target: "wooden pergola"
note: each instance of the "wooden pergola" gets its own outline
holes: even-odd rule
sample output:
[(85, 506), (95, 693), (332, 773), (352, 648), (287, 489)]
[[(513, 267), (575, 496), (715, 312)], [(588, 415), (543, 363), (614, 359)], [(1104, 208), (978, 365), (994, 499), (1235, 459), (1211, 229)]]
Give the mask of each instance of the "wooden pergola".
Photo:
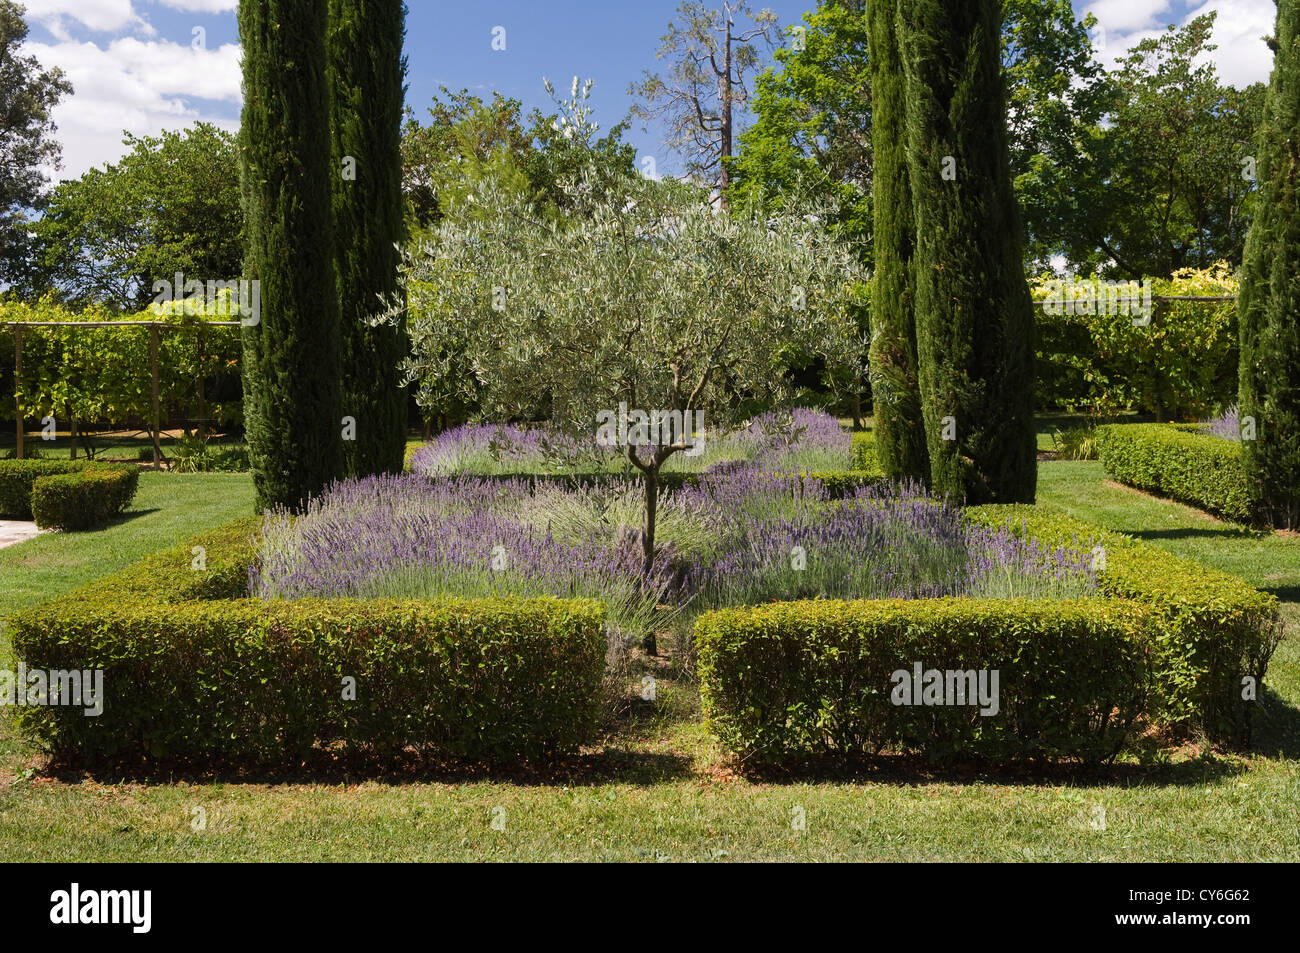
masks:
[[(147, 328), (150, 334), (151, 388), (151, 412), (150, 419), (153, 447), (153, 464), (156, 469), (161, 469), (159, 385), (158, 357), (160, 332), (164, 329), (173, 330), (188, 330), (196, 326), (154, 321), (100, 321), (96, 322), (4, 322), (4, 326), (14, 329), (17, 459), (24, 459), (25, 430), (21, 391), (22, 357), (22, 338), (24, 328), (43, 327), (115, 328), (130, 327)], [(202, 321), (197, 326), (200, 331), (207, 327), (242, 327), (240, 321)], [(200, 409), (204, 405), (201, 385), (199, 392)]]

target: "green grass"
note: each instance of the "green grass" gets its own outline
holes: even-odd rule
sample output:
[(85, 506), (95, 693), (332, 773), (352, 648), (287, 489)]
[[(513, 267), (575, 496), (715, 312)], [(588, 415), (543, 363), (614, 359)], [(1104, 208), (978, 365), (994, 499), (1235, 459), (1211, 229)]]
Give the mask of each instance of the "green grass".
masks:
[[(843, 777), (754, 780), (737, 774), (701, 728), (694, 687), (667, 663), (660, 663), (657, 706), (641, 703), (609, 727), (604, 744), (546, 773), (499, 778), (443, 765), (420, 765), (377, 779), (338, 770), (281, 784), (265, 778), (132, 780), (47, 776), (35, 754), (0, 725), (0, 856), (14, 860), (703, 860), (1197, 861), (1300, 860), (1300, 670), (1294, 637), (1282, 646), (1269, 673), (1266, 713), (1256, 750), (1245, 755), (1152, 751), (1150, 764), (1128, 763), (1091, 776), (1062, 770), (1041, 775), (932, 774), (916, 761), (884, 762)], [(247, 477), (146, 475), (136, 504), (144, 513), (99, 534), (39, 539), (0, 552), (5, 611), (67, 589), (249, 509), (252, 493)], [(1234, 572), (1283, 596), (1294, 636), (1300, 571), (1300, 540), (1245, 533), (1180, 506), (1109, 486), (1096, 463), (1046, 463), (1041, 468), (1041, 502)], [(197, 807), (206, 814), (206, 829), (192, 829)], [(496, 808), (504, 809), (504, 831), (491, 827)], [(806, 819), (806, 830), (793, 829), (798, 808)], [(642, 672), (629, 678), (631, 696)]]

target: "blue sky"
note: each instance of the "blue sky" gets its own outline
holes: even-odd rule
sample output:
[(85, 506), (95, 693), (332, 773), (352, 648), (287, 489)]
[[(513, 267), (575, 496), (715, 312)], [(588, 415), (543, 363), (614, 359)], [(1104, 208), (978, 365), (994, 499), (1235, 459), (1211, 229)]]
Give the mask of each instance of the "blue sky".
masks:
[[(65, 159), (61, 175), (70, 176), (121, 156), (121, 131), (145, 134), (207, 120), (234, 129), (239, 117), (239, 53), (233, 0), (20, 0), (28, 7), (29, 51), (44, 63), (64, 68), (77, 90), (56, 112)], [(468, 88), (488, 97), (494, 90), (522, 100), (526, 108), (549, 106), (541, 81), (547, 75), (564, 95), (574, 74), (595, 79), (593, 102), (603, 129), (625, 117), (631, 102), (626, 89), (647, 68), (656, 68), (655, 53), (678, 0), (409, 0), (407, 54), (410, 65), (408, 102), (421, 116), (437, 87)], [(1273, 0), (1073, 0), (1076, 13), (1094, 12), (1102, 23), (1108, 54), (1118, 54), (1142, 37), (1212, 8), (1220, 11), (1215, 59), (1225, 79), (1239, 84), (1267, 78), (1270, 58), (1259, 38), (1272, 29)], [(654, 156), (660, 172), (674, 173), (680, 164), (664, 151), (659, 128), (644, 133), (636, 122), (628, 134), (641, 156)], [(759, 0), (751, 5), (773, 9), (782, 25), (796, 24), (815, 0)], [(505, 51), (492, 50), (493, 28), (505, 27)]]

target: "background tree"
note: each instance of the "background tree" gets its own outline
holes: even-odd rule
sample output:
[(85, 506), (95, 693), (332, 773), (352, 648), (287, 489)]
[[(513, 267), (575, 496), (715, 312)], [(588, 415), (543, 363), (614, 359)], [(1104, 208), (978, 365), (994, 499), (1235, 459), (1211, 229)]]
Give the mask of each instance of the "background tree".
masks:
[(405, 238), (401, 137), (404, 107), (406, 61), (402, 54), (405, 9), (403, 0), (330, 0), (328, 46), (334, 162), (334, 209), (341, 321), (342, 409), (355, 420), (355, 439), (343, 442), (345, 472), (352, 476), (401, 471), (404, 462), (407, 398), (397, 367), (407, 348), (402, 324), (370, 322), (399, 291), (400, 244)]
[[(683, 0), (662, 41), (656, 58), (672, 60), (667, 77), (646, 71), (643, 81), (632, 85), (629, 92), (643, 100), (633, 107), (633, 113), (647, 120), (662, 118), (667, 122), (667, 145), (688, 158), (687, 171), (700, 181), (717, 189), (724, 208), (728, 200), (729, 168), (737, 132), (737, 113), (749, 99), (748, 79), (759, 64), (758, 40), (772, 41), (776, 16), (768, 8), (751, 15), (747, 1), (725, 2), (719, 10), (701, 3)], [(736, 29), (736, 15), (748, 17), (755, 26), (742, 32)]]
[(52, 110), (63, 97), (72, 93), (72, 87), (59, 69), (42, 70), (34, 57), (17, 55), (29, 32), (24, 19), (25, 8), (9, 0), (0, 0), (0, 282), (13, 283), (20, 279), (28, 256), (26, 228), (30, 211), (39, 209), (45, 196), (46, 182), (42, 167), (57, 166), (62, 149), (54, 137), (55, 125), (51, 117)]
[[(774, 52), (775, 64), (757, 77), (751, 107), (755, 120), (740, 136), (740, 150), (732, 164), (731, 196), (736, 203), (751, 201), (771, 210), (794, 207), (811, 197), (835, 209), (833, 220), (838, 232), (859, 241), (869, 263), (871, 252), (873, 154), (871, 83), (868, 26), (862, 0), (820, 0), (815, 10), (804, 15), (801, 31), (786, 31), (799, 39)], [(1030, 243), (1031, 260), (1041, 269), (1060, 251), (1062, 237), (1079, 231), (1078, 219), (1091, 213), (1072, 199), (1074, 174), (1082, 163), (1078, 147), (1100, 121), (1107, 88), (1087, 33), (1094, 19), (1076, 20), (1069, 0), (1004, 0), (1000, 50), (1009, 96), (1008, 124), (1012, 172)]]
[(1243, 420), (1253, 417), (1257, 428), (1253, 440), (1243, 433), (1244, 467), (1256, 484), (1263, 513), (1278, 527), (1300, 527), (1300, 290), (1295, 279), (1300, 266), (1300, 5), (1293, 0), (1280, 0), (1274, 37), (1269, 41), (1276, 57), (1266, 99), (1265, 116), (1257, 144), (1261, 187), (1259, 210), (1247, 242), (1238, 306), (1240, 327), (1239, 409)]
[(1076, 161), (1063, 163), (1052, 175), (1069, 190), (1057, 187), (1054, 194), (1066, 197), (1060, 214), (1068, 227), (1056, 228), (1059, 248), (1082, 274), (1094, 269), (1124, 278), (1167, 277), (1183, 267), (1207, 268), (1219, 259), (1239, 265), (1252, 209), (1253, 182), (1243, 175), (1261, 117), (1264, 89), (1262, 83), (1240, 90), (1221, 84), (1209, 54), (1215, 47), (1209, 42), (1216, 16), (1213, 11), (1137, 44), (1108, 79), (1104, 122), (1085, 131)]
[(874, 142), (876, 243), (870, 359), (877, 450), (881, 465), (889, 477), (929, 481), (929, 460), (919, 384), (913, 260), (916, 250), (916, 229), (907, 152), (906, 76), (899, 35), (899, 0), (871, 0), (869, 6), (873, 100), (872, 133)]
[(1033, 308), (1024, 275), (1019, 221), (1011, 182), (1006, 128), (1006, 95), (1000, 60), (1001, 0), (910, 0), (900, 8), (900, 38), (905, 62), (908, 172), (915, 214), (916, 245), (913, 258), (919, 382), (928, 447), (932, 489), (971, 502), (1033, 502), (1036, 485), (1036, 441), (1033, 417)]
[(31, 226), (33, 249), (31, 268), (15, 289), (33, 301), (53, 291), (57, 299), (74, 308), (100, 303), (124, 312), (138, 312), (154, 298), (153, 281), (160, 279), (172, 281), (177, 271), (198, 280), (230, 280), (241, 274), (244, 236), (238, 174), (238, 152), (234, 136), (210, 124), (200, 123), (184, 131), (168, 131), (157, 137), (124, 136), (128, 152), (121, 160), (59, 184), (53, 191), (44, 215)]
[(243, 330), (245, 419), (258, 510), (281, 504), (296, 509), (340, 474), (342, 464), (340, 394), (339, 305), (335, 277), (334, 229), (331, 208), (331, 181), (340, 171), (331, 167), (328, 84), (326, 77), (325, 31), (328, 13), (325, 0), (267, 0), (238, 5), (238, 23), (243, 52), (244, 105), (239, 142), (248, 244), (248, 272), (261, 286), (261, 323)]

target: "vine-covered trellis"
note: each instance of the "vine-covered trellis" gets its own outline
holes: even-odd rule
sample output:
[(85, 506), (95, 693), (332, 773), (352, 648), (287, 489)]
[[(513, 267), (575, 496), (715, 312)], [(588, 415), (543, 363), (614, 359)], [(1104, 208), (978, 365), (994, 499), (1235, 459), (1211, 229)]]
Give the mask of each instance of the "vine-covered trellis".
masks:
[[(210, 329), (224, 335), (241, 327), (241, 322), (175, 318), (168, 320), (70, 321), (5, 321), (0, 326), (13, 334), (16, 453), (21, 460), (25, 453), (25, 421), (28, 410), (67, 413), (75, 446), (77, 419), (147, 419), (152, 438), (154, 467), (161, 467), (160, 433), (162, 405), (175, 403), (190, 386), (195, 388), (201, 420), (207, 416), (203, 379), (226, 365), (237, 367), (238, 337), (219, 343), (206, 333)], [(78, 343), (92, 341), (86, 334), (100, 331), (89, 346), (78, 347)], [(149, 382), (147, 394), (142, 383), (146, 378)]]

